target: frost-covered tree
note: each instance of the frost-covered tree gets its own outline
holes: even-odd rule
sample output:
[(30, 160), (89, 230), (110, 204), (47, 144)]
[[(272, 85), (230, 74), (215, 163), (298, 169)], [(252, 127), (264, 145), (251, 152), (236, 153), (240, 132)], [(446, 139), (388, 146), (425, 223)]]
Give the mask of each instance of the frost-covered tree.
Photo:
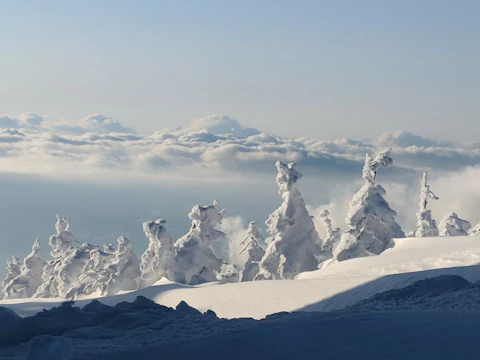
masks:
[(391, 149), (387, 149), (377, 154), (374, 158), (367, 154), (363, 171), (363, 177), (366, 182), (354, 196), (350, 204), (350, 208), (346, 218), (346, 222), (349, 229), (342, 234), (340, 241), (334, 250), (334, 257), (337, 261), (341, 261), (353, 258), (379, 254), (385, 250), (392, 239), (405, 237), (404, 233), (395, 220), (396, 212), (390, 208), (389, 204), (385, 200), (386, 191), (382, 186), (375, 184), (376, 177), (378, 169), (390, 166), (394, 162), (390, 156)]
[(73, 235), (70, 231), (70, 222), (69, 218), (61, 216), (61, 213), (56, 215), (57, 220), (55, 225), (56, 233), (49, 238), (49, 244), (52, 248), (52, 254), (51, 254), (54, 258), (62, 256), (64, 251), (68, 250), (76, 246), (77, 242)]
[(7, 261), (6, 274), (5, 278), (2, 282), (2, 291), (1, 296), (4, 300), (5, 299), (9, 298), (9, 291), (8, 287), (12, 280), (14, 280), (21, 272), (20, 267), (21, 269), (21, 264), (18, 257), (12, 256), (12, 260), (11, 261)]
[(264, 256), (259, 264), (259, 272), (253, 280), (292, 279), (301, 272), (314, 270), (318, 269), (318, 261), (316, 257), (320, 252), (321, 241), (315, 227), (312, 219), (307, 210), (303, 199), (295, 183), (303, 176), (296, 169), (294, 163), (287, 164), (277, 161), (276, 165), (278, 173), (276, 179), (279, 189), (279, 193), (283, 199), (282, 205), (272, 213), (266, 221), (267, 229), (270, 236), (266, 241), (268, 245)]
[(471, 223), (468, 221), (460, 219), (456, 213), (452, 212), (444, 217), (440, 222), (438, 227), (440, 236), (465, 236), (469, 235), (469, 232), (471, 228)]
[(252, 281), (259, 271), (259, 263), (265, 254), (265, 252), (261, 246), (260, 248), (259, 242), (264, 240), (262, 236), (258, 230), (256, 226), (256, 222), (251, 221), (249, 224), (245, 238), (240, 245), (244, 247), (239, 254), (248, 253), (248, 258), (244, 265), (244, 268), (241, 273), (240, 281)]
[(31, 253), (25, 258), (20, 268), (20, 273), (7, 284), (3, 289), (3, 299), (25, 298), (29, 298), (33, 296), (42, 282), (42, 272), (46, 262), (40, 257), (40, 245), (38, 239), (33, 244)]
[(176, 259), (176, 250), (172, 239), (165, 227), (167, 221), (160, 219), (155, 221), (151, 221), (143, 223), (143, 230), (149, 241), (148, 249), (142, 254), (140, 266), (142, 282), (141, 287), (149, 286), (164, 277), (172, 281), (180, 281), (184, 278), (180, 272), (178, 263)]
[(103, 251), (104, 253), (113, 255), (115, 252), (115, 248), (112, 243), (108, 243), (103, 245)]
[(328, 210), (324, 209), (320, 215), (324, 223), (326, 232), (326, 237), (323, 243), (322, 251), (326, 253), (332, 253), (334, 248), (339, 241), (341, 237), (341, 233), (339, 228), (333, 228), (332, 222), (329, 217), (330, 214)]
[(176, 249), (176, 258), (183, 277), (180, 282), (192, 285), (204, 283), (218, 280), (218, 276), (222, 271), (222, 265), (225, 263), (215, 255), (212, 246), (214, 241), (224, 241), (226, 234), (216, 229), (221, 223), (225, 209), (219, 211), (215, 208), (219, 203), (215, 200), (213, 205), (203, 206), (198, 205), (194, 206), (188, 216), (191, 220), (191, 226), (188, 233), (176, 241), (174, 245)]
[(57, 221), (55, 225), (56, 233), (49, 238), (49, 244), (52, 248), (51, 255), (54, 259), (50, 261), (44, 266), (42, 274), (42, 283), (38, 288), (34, 296), (46, 298), (52, 297), (71, 298), (72, 294), (76, 293), (75, 288), (78, 282), (78, 278), (82, 273), (87, 262), (90, 258), (90, 252), (96, 248), (88, 244), (83, 244), (77, 248), (78, 243), (70, 231), (70, 223), (68, 218), (64, 218), (60, 215), (57, 215)]
[(223, 263), (220, 271), (217, 275), (217, 279), (219, 282), (226, 283), (234, 283), (239, 282), (240, 276), (241, 271), (234, 265), (233, 264)]
[[(112, 252), (110, 250), (114, 247), (110, 244), (103, 246), (104, 252), (97, 246), (89, 245), (90, 249), (89, 254), (90, 258), (86, 261), (82, 273), (77, 277), (77, 281), (72, 285), (71, 290), (66, 297), (69, 298), (74, 298), (80, 295), (89, 295), (94, 293), (101, 296), (113, 295), (121, 291), (135, 290), (139, 288), (141, 272), (140, 271), (140, 261), (132, 250), (131, 241), (127, 238), (122, 236), (117, 239), (118, 245), (117, 249)], [(82, 245), (84, 248), (87, 244)]]
[(417, 214), (417, 228), (415, 232), (415, 237), (435, 237), (439, 235), (439, 232), (436, 223), (434, 219), (432, 219), (431, 210), (427, 209), (428, 199), (436, 200), (440, 199), (430, 190), (430, 186), (428, 184), (428, 174), (424, 171), (421, 186), (421, 193), (419, 206), (420, 208)]
[(471, 236), (480, 236), (480, 224), (477, 224), (476, 226), (470, 229), (469, 234)]
[(106, 283), (106, 295), (112, 295), (122, 291), (135, 290), (139, 288), (141, 275), (139, 258), (133, 253), (131, 242), (128, 238), (122, 236), (117, 239), (118, 246), (116, 251), (115, 251), (113, 260), (109, 264), (107, 270), (110, 274), (109, 278)]
[[(97, 247), (95, 247), (90, 250), (90, 258), (87, 260), (81, 273), (77, 278), (77, 280), (67, 296), (69, 298), (74, 298), (81, 294), (86, 295), (90, 295), (94, 293), (98, 294), (100, 296), (105, 296), (108, 294), (107, 283), (109, 281), (111, 274), (109, 267), (111, 262), (113, 262), (115, 249), (113, 249), (113, 253), (102, 251)], [(111, 243), (110, 245), (104, 245), (104, 250), (110, 250)]]

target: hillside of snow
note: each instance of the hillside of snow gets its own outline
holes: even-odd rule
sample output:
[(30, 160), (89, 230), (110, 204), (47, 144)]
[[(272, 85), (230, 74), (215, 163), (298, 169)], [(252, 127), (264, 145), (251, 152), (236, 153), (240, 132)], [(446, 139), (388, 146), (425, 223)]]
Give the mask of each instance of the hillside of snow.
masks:
[[(477, 359), (480, 351), (480, 343), (471, 340), (480, 337), (478, 323), (480, 319), (479, 303), (472, 311), (452, 311), (448, 307), (454, 305), (460, 293), (463, 299), (472, 299), (472, 294), (480, 288), (457, 276), (444, 276), (418, 282), (404, 289), (387, 292), (372, 299), (376, 300), (390, 298), (390, 304), (400, 299), (406, 300), (419, 298), (414, 294), (439, 298), (448, 298), (441, 307), (420, 311), (405, 306), (403, 311), (366, 311), (361, 308), (325, 313), (309, 313), (303, 312), (274, 314), (261, 321), (250, 319), (221, 320), (211, 311), (202, 314), (183, 302), (175, 309), (167, 308), (140, 297), (130, 303), (123, 302), (112, 307), (93, 301), (81, 309), (70, 302), (28, 318), (20, 318), (8, 309), (0, 308), (0, 358), (14, 360), (34, 359), (39, 360), (120, 360), (141, 359), (146, 360), (161, 359), (240, 359), (289, 360), (299, 358), (303, 360), (334, 359), (341, 360), (350, 359), (389, 360), (404, 359), (408, 353), (408, 359)], [(440, 287), (442, 296), (436, 289)]]
[[(249, 317), (260, 319), (268, 315), (284, 311), (329, 311), (343, 309), (376, 294), (410, 285), (419, 280), (444, 275), (458, 275), (471, 282), (480, 281), (480, 236), (464, 236), (462, 237), (410, 238), (394, 240), (394, 246), (380, 255), (349, 260), (329, 265), (319, 270), (300, 274), (296, 280), (264, 281), (224, 284), (212, 283), (196, 286), (183, 285), (162, 280), (150, 287), (100, 299), (104, 304), (113, 305), (123, 301), (133, 301), (138, 296), (144, 296), (162, 305), (175, 307), (182, 301), (203, 312), (213, 310), (220, 318), (232, 318)], [(21, 316), (30, 316), (43, 309), (59, 305), (64, 300), (58, 299), (25, 299), (21, 300), (0, 300), (0, 305), (11, 309)], [(75, 302), (81, 307), (89, 302), (91, 298)]]

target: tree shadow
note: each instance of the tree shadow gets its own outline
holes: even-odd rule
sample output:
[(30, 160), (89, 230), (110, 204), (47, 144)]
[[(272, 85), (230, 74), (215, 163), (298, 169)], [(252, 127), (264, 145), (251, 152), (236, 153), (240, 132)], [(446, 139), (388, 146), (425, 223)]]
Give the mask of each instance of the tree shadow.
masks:
[(480, 265), (474, 265), (470, 266), (436, 269), (405, 273), (386, 275), (369, 282), (360, 285), (322, 300), (316, 303), (311, 304), (295, 311), (318, 312), (323, 312), (344, 309), (360, 301), (365, 300), (375, 295), (391, 290), (404, 288), (420, 280), (437, 277), (445, 275), (457, 275), (473, 283), (480, 281)]

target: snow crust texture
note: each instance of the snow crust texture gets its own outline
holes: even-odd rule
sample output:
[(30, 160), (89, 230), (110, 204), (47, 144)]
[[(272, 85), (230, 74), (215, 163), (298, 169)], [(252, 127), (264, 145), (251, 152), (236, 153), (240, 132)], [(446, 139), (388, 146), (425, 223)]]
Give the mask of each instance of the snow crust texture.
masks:
[[(233, 320), (220, 319), (211, 309), (203, 313), (181, 301), (174, 309), (159, 305), (141, 296), (130, 302), (121, 302), (113, 307), (94, 300), (81, 308), (70, 302), (22, 319), (10, 310), (0, 307), (0, 358), (16, 360), (27, 359), (113, 360), (139, 358), (146, 360), (161, 359), (236, 359), (255, 358), (260, 352), (263, 359), (298, 359), (317, 360), (321, 354), (329, 359), (348, 359), (352, 356), (374, 360), (387, 359), (404, 359), (407, 352), (411, 359), (431, 358), (448, 360), (459, 356), (463, 359), (476, 359), (480, 353), (480, 345), (474, 340), (480, 335), (477, 324), (480, 320), (479, 301), (480, 287), (458, 276), (441, 276), (416, 282), (407, 287), (382, 293), (353, 305), (346, 311), (313, 314), (284, 312), (271, 315), (260, 321), (245, 318)], [(451, 341), (460, 347), (452, 350)]]
[[(5, 347), (15, 347), (21, 351), (29, 351), (28, 359), (72, 359), (86, 358), (95, 359), (115, 359), (114, 354), (143, 356), (146, 350), (153, 349), (160, 345), (179, 342), (186, 339), (190, 340), (204, 336), (206, 328), (210, 334), (230, 332), (252, 323), (253, 319), (244, 319), (240, 321), (229, 321), (227, 326), (223, 325), (228, 321), (219, 319), (214, 312), (208, 311), (203, 314), (184, 302), (180, 302), (175, 309), (159, 305), (144, 297), (139, 296), (133, 302), (121, 302), (112, 307), (95, 300), (82, 307), (75, 307), (73, 301), (63, 303), (59, 306), (38, 313), (32, 317), (21, 318), (8, 309), (0, 307), (0, 319), (3, 320), (0, 326), (0, 358)], [(16, 347), (24, 343), (29, 345), (22, 348)]]

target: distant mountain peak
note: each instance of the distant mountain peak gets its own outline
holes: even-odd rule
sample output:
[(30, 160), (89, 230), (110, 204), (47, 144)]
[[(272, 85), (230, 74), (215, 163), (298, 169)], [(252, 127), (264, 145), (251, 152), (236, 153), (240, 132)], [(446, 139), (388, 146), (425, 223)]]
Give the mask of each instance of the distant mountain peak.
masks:
[(236, 120), (228, 116), (224, 115), (214, 115), (210, 116), (193, 120), (188, 128), (190, 130), (196, 130), (205, 129), (211, 133), (216, 135), (231, 134), (238, 137), (243, 138), (251, 136), (260, 134), (260, 131), (254, 128), (250, 128), (243, 125)]

